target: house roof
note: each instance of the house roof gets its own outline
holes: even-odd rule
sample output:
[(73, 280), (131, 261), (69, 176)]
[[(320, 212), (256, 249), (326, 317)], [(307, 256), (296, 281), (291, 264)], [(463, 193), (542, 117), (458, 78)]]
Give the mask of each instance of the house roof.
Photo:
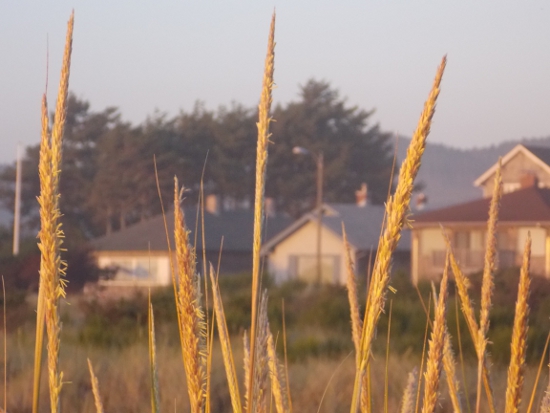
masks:
[[(205, 235), (205, 245), (207, 251), (218, 251), (223, 237), (223, 251), (240, 252), (251, 252), (253, 237), (253, 210), (234, 210), (232, 211), (223, 211), (218, 215), (212, 214), (205, 211), (204, 217)], [(92, 245), (98, 251), (159, 251), (167, 251), (166, 234), (162, 215), (158, 215), (145, 221), (132, 225), (127, 228), (93, 240)], [(279, 232), (293, 221), (285, 215), (278, 215), (274, 217), (268, 217), (265, 225), (266, 239)], [(185, 208), (184, 212), (187, 225), (190, 231), (190, 240), (194, 243), (194, 232), (197, 213), (196, 208)], [(174, 245), (173, 229), (174, 225), (174, 212), (165, 213), (172, 246)], [(202, 250), (202, 237), (199, 224), (199, 228), (197, 240), (197, 249)]]
[[(542, 147), (522, 144), (518, 144), (502, 158), (502, 165), (504, 165), (520, 152), (524, 153), (528, 157), (536, 164), (547, 170), (550, 174), (550, 147)], [(474, 181), (474, 186), (480, 186), (490, 178), (496, 171), (498, 167), (498, 162), (497, 162)]]
[[(359, 251), (366, 251), (377, 248), (381, 231), (381, 227), (385, 212), (385, 207), (381, 205), (369, 205), (362, 207), (351, 204), (330, 203), (323, 205), (324, 215), (322, 218), (322, 225), (331, 231), (339, 237), (343, 239), (342, 228), (342, 223), (344, 224), (347, 237), (350, 244)], [(268, 239), (262, 250), (264, 254), (305, 225), (310, 221), (317, 222), (317, 209), (306, 214), (272, 238)], [(409, 231), (403, 231), (398, 250), (410, 250), (410, 235)]]
[[(531, 222), (535, 223), (544, 222), (550, 222), (550, 188), (539, 188), (534, 186), (507, 193), (502, 196), (499, 214), (499, 222)], [(414, 216), (414, 224), (433, 223), (459, 223), (463, 222), (474, 223), (483, 223), (487, 221), (490, 202), (490, 197), (477, 200), (419, 214)]]

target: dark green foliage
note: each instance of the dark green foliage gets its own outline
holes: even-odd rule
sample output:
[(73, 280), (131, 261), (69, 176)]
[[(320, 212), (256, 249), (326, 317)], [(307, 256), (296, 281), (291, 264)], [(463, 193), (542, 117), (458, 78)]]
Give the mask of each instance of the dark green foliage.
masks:
[[(92, 111), (88, 102), (80, 100), (71, 94), (68, 101), (68, 114), (63, 143), (62, 173), (60, 183), (62, 222), (67, 239), (77, 242), (110, 232), (160, 213), (153, 158), (156, 158), (160, 186), (166, 205), (171, 203), (174, 174), (186, 186), (188, 203), (194, 204), (197, 200), (202, 172), (207, 159), (204, 178), (205, 192), (218, 194), (224, 202), (231, 204), (250, 204), (254, 193), (254, 171), (256, 152), (256, 110), (236, 104), (213, 111), (198, 103), (191, 112), (182, 112), (171, 119), (161, 113), (155, 113), (139, 126), (123, 122), (117, 108), (108, 108), (99, 112)], [(312, 81), (303, 86), (299, 100), (275, 109), (269, 159), (270, 165), (267, 181), (267, 196), (273, 197), (278, 208), (294, 215), (302, 213), (313, 205), (315, 194), (315, 165), (311, 158), (292, 155), (293, 146), (300, 145), (314, 152), (323, 151), (325, 160), (325, 200), (333, 202), (353, 202), (355, 192), (363, 182), (368, 182), (371, 199), (376, 202), (384, 201), (388, 186), (393, 152), (387, 135), (368, 123), (371, 113), (354, 107), (348, 107), (328, 83)], [(35, 231), (38, 227), (38, 210), (36, 198), (39, 192), (38, 171), (38, 146), (28, 147), (23, 163), (22, 212), (26, 228)], [(3, 169), (0, 178), (0, 202), (7, 210), (13, 210), (15, 165)]]
[[(289, 358), (295, 362), (310, 357), (326, 357), (341, 356), (353, 350), (347, 292), (344, 287), (326, 285), (318, 287), (295, 281), (273, 286), (269, 277), (264, 277), (263, 284), (269, 291), (268, 313), (272, 332), (277, 338), (278, 349), (282, 352), (282, 299), (284, 299), (287, 334), (287, 349)], [(426, 325), (426, 316), (415, 288), (404, 273), (398, 273), (393, 276), (392, 285), (397, 291), (388, 293), (388, 304), (378, 326), (374, 349), (377, 354), (385, 354), (390, 299), (393, 303), (391, 331), (391, 352), (399, 354), (408, 353), (421, 354)], [(94, 302), (83, 308), (85, 316), (80, 338), (88, 344), (124, 346), (138, 339), (146, 326), (147, 312), (147, 299), (144, 294), (133, 298), (100, 305)], [(491, 343), (488, 350), (494, 363), (503, 364), (509, 363), (511, 330), (514, 314), (514, 305), (519, 273), (517, 269), (500, 272), (495, 275), (497, 285), (490, 323), (489, 339)], [(249, 274), (220, 277), (220, 285), (228, 327), (231, 334), (240, 340), (244, 330), (249, 328), (251, 283)], [(550, 307), (549, 300), (545, 300), (543, 294), (550, 286), (550, 281), (537, 277), (532, 282), (537, 289), (531, 296), (531, 311), (528, 338), (527, 360), (531, 363), (538, 363), (550, 325), (549, 319)], [(152, 295), (156, 323), (175, 343), (178, 337), (173, 293), (171, 287), (155, 290)], [(454, 286), (450, 286), (447, 319), (455, 353), (458, 359), (458, 339), (456, 319), (456, 298)], [(468, 329), (459, 308), (460, 333), (464, 358), (468, 360), (475, 360), (475, 353)], [(472, 275), (473, 288), (470, 293), (474, 304), (479, 303), (479, 275)], [(423, 281), (419, 286), (420, 293), (427, 307), (431, 291), (431, 284)], [(358, 290), (361, 312), (364, 311), (365, 286), (359, 286)], [(433, 318), (433, 302), (430, 311)]]

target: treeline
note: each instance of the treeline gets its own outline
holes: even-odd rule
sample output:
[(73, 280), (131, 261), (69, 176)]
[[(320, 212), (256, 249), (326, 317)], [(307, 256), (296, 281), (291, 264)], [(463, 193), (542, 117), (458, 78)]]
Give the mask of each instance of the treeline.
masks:
[[(236, 104), (213, 111), (198, 103), (191, 112), (181, 112), (172, 118), (157, 112), (137, 126), (124, 121), (118, 108), (107, 108), (100, 112), (91, 111), (89, 103), (71, 95), (65, 132), (63, 159), (60, 186), (64, 231), (71, 240), (84, 240), (116, 230), (159, 213), (160, 207), (155, 181), (154, 162), (155, 157), (160, 186), (165, 202), (169, 203), (172, 196), (174, 174), (188, 189), (186, 196), (189, 202), (196, 202), (203, 170), (205, 192), (218, 194), (223, 203), (246, 205), (253, 199), (256, 143), (256, 109)], [(313, 156), (293, 156), (293, 146), (305, 147), (313, 154), (324, 153), (324, 200), (331, 202), (354, 202), (355, 192), (364, 181), (368, 184), (370, 200), (375, 203), (383, 202), (387, 194), (393, 158), (393, 148), (388, 134), (381, 131), (378, 125), (369, 125), (372, 112), (348, 105), (328, 83), (311, 80), (300, 88), (299, 100), (274, 108), (266, 194), (273, 199), (278, 210), (297, 216), (314, 205), (316, 164)], [(27, 148), (23, 163), (22, 213), (25, 224), (31, 228), (38, 228), (36, 196), (39, 192), (38, 145)], [(15, 169), (15, 163), (1, 172), (0, 179), (0, 202), (8, 209), (13, 209)]]

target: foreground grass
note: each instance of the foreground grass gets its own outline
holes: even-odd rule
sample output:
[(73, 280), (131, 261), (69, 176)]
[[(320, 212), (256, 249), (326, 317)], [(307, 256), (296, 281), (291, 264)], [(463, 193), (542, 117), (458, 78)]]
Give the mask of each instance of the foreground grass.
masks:
[[(88, 346), (64, 341), (60, 362), (66, 382), (64, 386), (61, 407), (63, 411), (90, 413), (95, 412), (94, 403), (86, 359), (90, 359), (100, 380), (99, 385), (105, 411), (125, 413), (150, 411), (150, 373), (148, 364), (143, 362), (148, 356), (147, 338), (145, 333), (143, 341), (121, 349)], [(354, 359), (345, 355), (335, 358), (310, 358), (290, 364), (289, 369), (293, 407), (296, 412), (315, 413), (321, 404), (320, 412), (348, 411), (355, 372)], [(33, 336), (29, 330), (20, 330), (9, 335), (8, 378), (8, 412), (21, 413), (30, 411), (32, 402), (31, 391), (33, 360)], [(181, 350), (178, 343), (170, 343), (162, 328), (158, 333), (157, 350), (161, 411), (186, 411), (188, 397), (185, 387), (185, 374), (180, 364)], [(389, 411), (398, 411), (409, 371), (420, 365), (418, 355), (410, 354), (392, 355), (389, 360)], [(211, 375), (212, 412), (232, 412), (220, 351), (216, 341)], [(492, 366), (493, 387), (496, 394), (503, 394), (506, 388), (506, 365)], [(373, 380), (373, 411), (383, 411), (384, 380)], [(475, 404), (474, 391), (477, 375), (476, 362), (472, 360), (465, 365), (471, 404)], [(377, 355), (372, 365), (372, 377), (384, 377), (385, 363), (383, 355)], [(41, 390), (41, 412), (49, 412), (48, 403), (47, 383), (43, 383)], [(242, 360), (242, 340), (238, 337), (233, 337), (233, 349), (236, 361)], [(525, 383), (527, 390), (532, 387), (537, 368), (532, 365), (525, 373)], [(439, 412), (450, 411), (451, 407), (446, 390), (442, 389)], [(496, 410), (503, 411), (503, 398), (496, 398)], [(539, 391), (543, 390), (547, 382), (545, 374), (539, 385)], [(243, 383), (243, 370), (238, 368), (239, 381)]]

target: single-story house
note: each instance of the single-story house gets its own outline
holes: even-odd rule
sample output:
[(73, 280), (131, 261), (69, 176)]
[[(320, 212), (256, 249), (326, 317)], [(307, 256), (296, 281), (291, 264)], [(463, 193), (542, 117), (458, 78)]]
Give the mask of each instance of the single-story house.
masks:
[[(542, 148), (524, 145), (518, 145), (502, 158), (502, 169), (503, 195), (501, 201), (497, 231), (498, 264), (499, 268), (519, 266), (526, 238), (530, 232), (532, 241), (531, 271), (550, 278), (550, 165), (550, 148)], [(423, 278), (437, 279), (443, 271), (446, 248), (441, 227), (444, 227), (451, 241), (454, 252), (464, 272), (469, 273), (480, 271), (483, 267), (487, 222), (494, 177), (498, 164), (494, 164), (473, 183), (482, 189), (484, 198), (477, 200), (415, 215), (412, 232), (411, 257), (411, 276), (414, 283)]]
[[(328, 203), (322, 205), (323, 214), (321, 224), (321, 278), (325, 283), (345, 284), (347, 275), (342, 228), (344, 224), (357, 275), (366, 275), (370, 256), (374, 262), (385, 211), (385, 207), (381, 205)], [(299, 279), (313, 282), (317, 280), (317, 252), (318, 210), (312, 210), (266, 242), (262, 249), (263, 256), (267, 257), (267, 268), (269, 273), (278, 282), (295, 279)], [(410, 255), (410, 233), (405, 229), (394, 257), (394, 268), (408, 268)]]
[[(170, 261), (163, 217), (159, 215), (116, 232), (95, 239), (92, 244), (99, 267), (103, 269), (112, 269), (111, 276), (100, 281), (100, 284), (114, 286), (156, 286), (169, 285), (171, 281)], [(252, 271), (253, 211), (248, 209), (234, 209), (236, 210), (205, 211), (204, 218), (205, 251), (207, 261), (217, 265), (221, 247), (220, 274), (229, 274)], [(280, 214), (266, 217), (265, 229), (266, 239), (288, 226), (292, 221), (288, 216)], [(186, 224), (189, 229), (191, 243), (195, 244), (195, 226), (197, 214), (197, 208), (184, 208)], [(196, 238), (197, 252), (197, 269), (202, 272), (202, 260), (203, 248), (200, 221)], [(166, 218), (172, 250), (174, 249), (174, 215), (172, 210), (166, 214)]]

